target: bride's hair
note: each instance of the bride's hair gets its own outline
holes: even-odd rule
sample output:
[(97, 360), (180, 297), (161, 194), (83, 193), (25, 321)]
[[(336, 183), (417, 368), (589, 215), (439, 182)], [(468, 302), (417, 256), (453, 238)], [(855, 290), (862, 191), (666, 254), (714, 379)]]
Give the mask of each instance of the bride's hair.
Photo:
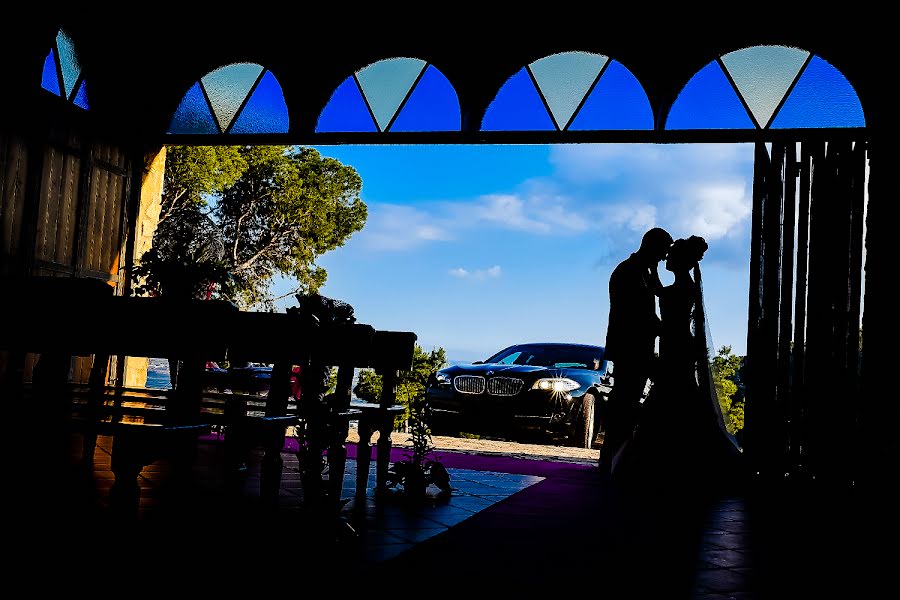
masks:
[(695, 267), (703, 257), (709, 246), (703, 237), (697, 236), (691, 236), (688, 238), (682, 238), (675, 240), (669, 251), (669, 259), (673, 258), (681, 264), (688, 268)]
[(703, 257), (709, 246), (703, 237), (693, 235), (686, 239), (686, 243), (687, 247), (685, 251), (688, 258), (693, 262), (699, 262)]

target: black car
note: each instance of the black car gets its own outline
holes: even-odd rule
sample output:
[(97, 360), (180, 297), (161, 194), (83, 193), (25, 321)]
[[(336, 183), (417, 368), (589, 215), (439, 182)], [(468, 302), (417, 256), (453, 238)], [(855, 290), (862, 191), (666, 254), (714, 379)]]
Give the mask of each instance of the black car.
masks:
[(528, 343), (510, 346), (483, 361), (452, 366), (439, 370), (429, 378), (425, 393), (428, 407), (428, 425), (434, 435), (455, 435), (462, 432), (521, 441), (539, 440), (591, 449), (599, 427), (600, 417), (611, 387), (603, 346), (569, 343)]
[(270, 386), (272, 366), (251, 364), (239, 366), (233, 366), (227, 369), (219, 367), (216, 363), (207, 363), (205, 385), (208, 389), (212, 389), (224, 392), (229, 390), (238, 393), (267, 395)]

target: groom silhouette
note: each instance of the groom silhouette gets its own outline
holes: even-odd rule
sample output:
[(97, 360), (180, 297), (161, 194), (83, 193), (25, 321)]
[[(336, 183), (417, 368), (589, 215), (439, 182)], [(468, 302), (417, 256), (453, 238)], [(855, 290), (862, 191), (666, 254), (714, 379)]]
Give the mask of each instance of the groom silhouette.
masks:
[(599, 461), (600, 472), (609, 473), (616, 453), (632, 433), (637, 423), (641, 399), (653, 366), (656, 340), (661, 325), (656, 306), (656, 297), (662, 287), (657, 270), (659, 262), (665, 258), (674, 238), (665, 230), (656, 226), (643, 235), (640, 247), (614, 269), (609, 279), (609, 294), (610, 304), (604, 357), (613, 364), (613, 383), (604, 420), (604, 438)]

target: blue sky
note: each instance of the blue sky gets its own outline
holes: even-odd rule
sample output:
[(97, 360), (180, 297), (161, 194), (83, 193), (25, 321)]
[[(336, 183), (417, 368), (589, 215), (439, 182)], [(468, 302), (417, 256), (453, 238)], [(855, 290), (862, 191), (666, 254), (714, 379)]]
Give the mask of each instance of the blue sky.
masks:
[[(368, 223), (343, 246), (317, 261), (329, 274), (321, 294), (352, 304), (358, 321), (379, 329), (414, 331), (423, 350), (444, 347), (450, 360), (466, 361), (482, 359), (511, 344), (535, 341), (562, 341), (604, 344), (608, 309), (608, 276), (616, 264), (636, 249), (643, 233), (654, 225), (664, 227), (675, 237), (704, 235), (710, 246), (702, 265), (710, 329), (716, 348), (729, 344), (737, 355), (746, 352), (753, 144), (652, 145), (648, 144), (571, 144), (546, 146), (449, 145), (445, 146), (318, 146), (319, 151), (357, 169), (363, 181), (361, 197), (368, 207)], [(672, 280), (662, 264), (659, 271), (665, 284)], [(280, 309), (297, 303), (290, 297), (279, 304)], [(285, 282), (278, 282), (275, 295), (287, 290)]]

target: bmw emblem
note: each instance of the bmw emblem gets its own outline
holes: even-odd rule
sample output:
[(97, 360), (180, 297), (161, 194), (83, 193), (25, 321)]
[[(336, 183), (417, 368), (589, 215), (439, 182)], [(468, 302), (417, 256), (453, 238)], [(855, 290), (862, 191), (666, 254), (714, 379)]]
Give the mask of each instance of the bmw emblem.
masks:
[(492, 371), (488, 371), (486, 374), (487, 377), (490, 377), (494, 375), (494, 372)]

